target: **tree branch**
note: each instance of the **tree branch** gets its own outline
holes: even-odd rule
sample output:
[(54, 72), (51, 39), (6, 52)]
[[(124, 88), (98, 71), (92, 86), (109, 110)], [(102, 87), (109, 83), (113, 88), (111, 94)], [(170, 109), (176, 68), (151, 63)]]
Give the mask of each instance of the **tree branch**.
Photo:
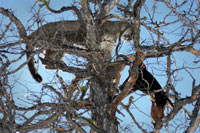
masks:
[(200, 97), (198, 97), (197, 100), (196, 104), (192, 112), (192, 115), (191, 120), (189, 126), (185, 132), (186, 133), (190, 133), (194, 132), (197, 127), (199, 126), (200, 118), (199, 112), (200, 108)]
[(25, 40), (27, 41), (28, 40), (27, 35), (25, 28), (19, 19), (12, 14), (14, 13), (12, 13), (8, 10), (1, 7), (0, 8), (0, 13), (10, 18), (11, 21), (14, 22), (17, 27), (17, 28), (19, 32), (20, 37)]
[(189, 23), (185, 20), (182, 14), (178, 13), (176, 9), (172, 7), (172, 5), (167, 1), (169, 0), (163, 0), (168, 8), (172, 10), (173, 12), (174, 13), (175, 13), (182, 22), (186, 25), (192, 29), (193, 29), (197, 32), (199, 32), (199, 29), (198, 29)]
[(129, 107), (125, 105), (122, 103), (121, 102), (121, 106), (125, 109), (126, 109), (126, 110), (131, 117), (134, 122), (139, 129), (144, 133), (146, 133), (146, 131), (142, 128), (143, 127), (139, 125), (139, 124), (129, 109)]
[(103, 19), (102, 22), (103, 23), (107, 20), (108, 20), (106, 17), (116, 5), (120, 0), (108, 0), (104, 1), (104, 3), (102, 4), (102, 8), (100, 8), (100, 12), (98, 16), (97, 15), (97, 20), (99, 20)]
[(137, 77), (137, 70), (139, 69), (137, 69), (139, 65), (143, 62), (144, 58), (143, 53), (142, 53), (138, 51), (136, 53), (136, 59), (132, 67), (131, 68), (130, 72), (129, 70), (129, 75), (130, 75), (129, 79), (126, 84), (125, 84), (123, 89), (121, 93), (112, 101), (112, 112), (116, 112), (114, 111), (118, 108), (117, 107), (121, 102), (130, 92), (132, 88), (136, 81)]
[(58, 69), (63, 71), (66, 72), (72, 73), (76, 75), (81, 73), (83, 75), (87, 77), (88, 75), (89, 77), (89, 71), (86, 70), (88, 69), (82, 69), (74, 67), (67, 66), (64, 62), (51, 60), (50, 62), (48, 59), (48, 61), (40, 57), (40, 59), (42, 63), (43, 64), (48, 66), (48, 69)]
[(142, 5), (145, 3), (145, 0), (138, 0), (134, 3), (133, 8), (133, 16), (134, 24), (132, 30), (134, 31), (133, 34), (134, 47), (137, 48), (140, 44), (140, 14)]
[(154, 131), (157, 132), (162, 128), (163, 123), (165, 123), (174, 118), (175, 116), (184, 105), (189, 104), (195, 101), (196, 99), (197, 101), (197, 97), (199, 94), (200, 88), (200, 84), (199, 86), (197, 86), (192, 89), (192, 93), (190, 97), (182, 98), (177, 101), (175, 101), (175, 102), (174, 106), (175, 105), (172, 111), (166, 116), (161, 119), (160, 119), (156, 122)]
[(61, 13), (66, 11), (73, 10), (76, 14), (78, 17), (78, 19), (81, 23), (83, 20), (82, 16), (79, 10), (76, 6), (66, 6), (68, 7), (63, 6), (61, 9), (57, 10), (55, 10), (51, 8), (48, 6), (47, 5), (47, 9), (52, 12), (58, 14), (56, 13)]
[(58, 116), (58, 114), (56, 113), (52, 115), (46, 119), (40, 121), (35, 124), (27, 125), (22, 126), (22, 129), (21, 127), (19, 131), (24, 131), (22, 132), (27, 131), (31, 131), (35, 129), (39, 129), (46, 128), (50, 127), (50, 125)]

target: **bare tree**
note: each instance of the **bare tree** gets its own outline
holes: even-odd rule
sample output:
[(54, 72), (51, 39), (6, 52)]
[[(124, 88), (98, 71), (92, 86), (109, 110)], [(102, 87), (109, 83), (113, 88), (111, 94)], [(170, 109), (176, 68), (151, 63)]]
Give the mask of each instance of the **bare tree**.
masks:
[[(41, 0), (36, 1), (31, 10), (33, 11), (29, 24), (25, 27), (12, 10), (0, 7), (0, 31), (0, 79), (0, 130), (7, 132), (12, 132), (16, 131), (23, 132), (33, 131), (66, 132), (105, 132), (112, 133), (134, 131), (136, 128), (142, 132), (152, 132), (169, 131), (178, 132), (183, 131), (188, 133), (200, 130), (199, 124), (200, 118), (199, 114), (200, 102), (199, 95), (200, 85), (200, 81), (196, 75), (199, 72), (200, 64), (199, 38), (200, 34), (200, 1), (195, 0), (185, 1), (151, 0), (153, 1), (137, 0), (130, 0), (126, 1), (114, 0), (84, 0), (76, 1), (70, 6), (64, 6), (57, 10), (52, 8), (51, 1)], [(146, 114), (148, 119), (149, 115), (146, 111), (140, 110), (136, 100), (131, 95), (141, 89), (133, 88), (139, 78), (139, 66), (144, 62), (154, 77), (164, 77), (166, 81), (163, 89), (157, 91), (162, 92), (173, 101), (173, 109), (166, 108), (164, 116), (158, 118), (154, 124), (143, 122), (134, 115), (135, 109), (142, 114)], [(13, 83), (13, 76), (21, 71), (29, 71), (23, 68), (28, 64), (29, 69), (35, 70), (30, 75), (36, 75), (35, 79), (43, 84), (30, 87), (16, 78)], [(77, 19), (76, 21), (60, 20), (57, 22), (48, 23), (42, 13), (42, 9), (46, 9), (54, 15), (73, 11)], [(18, 83), (26, 89), (25, 98), (20, 98), (16, 99), (14, 89)], [(156, 92), (149, 92), (148, 89), (137, 94), (137, 97), (150, 96), (152, 101), (152, 108), (156, 106), (155, 99)], [(39, 75), (40, 69), (35, 68), (36, 64), (41, 68), (42, 64), (53, 73), (53, 78), (45, 79), (45, 74)], [(182, 59), (177, 57), (184, 56), (185, 53), (192, 57), (189, 64), (185, 63)], [(121, 123), (129, 119), (133, 127)], [(192, 80), (184, 84), (182, 83), (181, 78), (186, 78)], [(186, 115), (178, 122), (176, 121), (177, 117), (182, 117), (181, 111)], [(126, 43), (121, 39), (125, 37), (128, 38)], [(185, 84), (189, 84), (191, 87), (187, 89)], [(75, 78), (68, 78), (71, 73)], [(183, 88), (176, 87), (180, 84), (184, 86)], [(182, 95), (185, 91), (190, 92), (186, 95)], [(126, 66), (130, 70), (123, 71)], [(154, 115), (158, 114), (158, 111), (154, 111)], [(123, 116), (123, 121), (118, 117)], [(165, 13), (161, 10), (165, 7)], [(128, 35), (124, 34), (128, 30)], [(186, 75), (182, 76), (183, 71)], [(183, 64), (179, 63), (181, 59)], [(122, 77), (127, 78), (124, 81)], [(23, 58), (27, 55), (27, 59)]]

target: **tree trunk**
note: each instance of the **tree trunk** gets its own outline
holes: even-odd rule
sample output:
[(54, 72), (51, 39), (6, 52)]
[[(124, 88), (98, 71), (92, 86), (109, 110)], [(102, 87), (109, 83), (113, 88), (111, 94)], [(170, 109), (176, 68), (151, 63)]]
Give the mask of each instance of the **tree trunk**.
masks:
[(113, 113), (111, 113), (112, 107), (111, 102), (114, 95), (113, 96), (112, 90), (113, 86), (111, 81), (113, 80), (104, 78), (104, 80), (100, 79), (94, 79), (94, 81), (92, 87), (92, 94), (91, 92), (92, 97), (92, 101), (95, 105), (95, 109), (92, 112), (92, 118), (95, 122), (96, 126), (100, 128), (106, 132), (109, 133), (117, 133), (118, 131), (118, 124), (117, 120), (115, 116), (115, 112)]

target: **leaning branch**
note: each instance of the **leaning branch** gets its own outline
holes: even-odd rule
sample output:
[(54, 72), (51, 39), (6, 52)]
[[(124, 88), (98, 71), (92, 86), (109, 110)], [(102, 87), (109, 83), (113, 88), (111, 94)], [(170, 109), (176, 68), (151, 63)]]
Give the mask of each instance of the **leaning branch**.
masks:
[(127, 82), (124, 86), (122, 91), (112, 102), (113, 107), (112, 108), (112, 112), (115, 112), (117, 108), (117, 107), (121, 102), (130, 92), (132, 88), (136, 81), (137, 77), (137, 67), (143, 62), (144, 58), (143, 54), (142, 52), (138, 52), (137, 50), (136, 54), (136, 58), (135, 62), (132, 67), (129, 73), (130, 76)]
[(27, 35), (25, 28), (21, 22), (17, 17), (14, 17), (16, 16), (7, 9), (3, 9), (5, 8), (0, 7), (0, 13), (8, 17), (9, 17), (10, 20), (16, 24), (14, 25), (16, 25), (19, 32), (20, 37), (25, 40), (28, 40)]

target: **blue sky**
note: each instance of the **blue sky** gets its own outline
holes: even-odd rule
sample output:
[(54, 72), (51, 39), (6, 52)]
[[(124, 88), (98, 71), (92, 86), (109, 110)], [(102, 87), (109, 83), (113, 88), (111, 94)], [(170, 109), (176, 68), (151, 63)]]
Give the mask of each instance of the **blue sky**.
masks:
[[(13, 80), (19, 78), (18, 82), (15, 85), (14, 91), (15, 93), (15, 98), (20, 104), (21, 100), (19, 98), (23, 99), (25, 94), (27, 93), (27, 88), (39, 92), (42, 85), (35, 82), (30, 75), (28, 71), (27, 66), (26, 66), (15, 75), (11, 75), (10, 78)], [(21, 21), (26, 27), (28, 25), (32, 22), (28, 21), (31, 17), (31, 9), (34, 3), (34, 0), (1, 0), (0, 7), (11, 9), (14, 13)], [(147, 65), (148, 70), (154, 73), (157, 79), (163, 88), (166, 83), (166, 75), (164, 71), (158, 71), (158, 69), (163, 69), (167, 66), (162, 64), (166, 63), (166, 57), (161, 57), (163, 58), (159, 58), (149, 59), (145, 60), (145, 63), (151, 65)], [(175, 84), (176, 90), (182, 94), (180, 95), (184, 97), (191, 94), (191, 85), (192, 81), (188, 73), (184, 70), (177, 73), (175, 73), (176, 79), (181, 80)], [(195, 64), (193, 62), (195, 59), (197, 57), (187, 52), (177, 52), (172, 55), (172, 60), (177, 61), (173, 64), (173, 68), (177, 67), (186, 66), (191, 67)], [(137, 100), (135, 103), (138, 108), (143, 111), (150, 116), (150, 112), (151, 102), (147, 97), (143, 97), (138, 100), (136, 99), (141, 96), (135, 94), (130, 95), (134, 96), (134, 100)], [(42, 13), (46, 14), (45, 18), (48, 22), (62, 20), (73, 19), (73, 14), (68, 12), (64, 13), (60, 15), (54, 15), (43, 9)], [(151, 119), (143, 114), (134, 107), (132, 108), (133, 113), (137, 120), (141, 120), (141, 122), (145, 122), (151, 124)], [(54, 75), (54, 71), (45, 70), (43, 66), (40, 63), (39, 70), (43, 76), (46, 81), (50, 81)], [(158, 20), (162, 18), (165, 13), (168, 9), (159, 2), (157, 6), (161, 8), (158, 13), (156, 17)], [(52, 4), (55, 9), (60, 7), (65, 4), (66, 0), (54, 0)], [(200, 81), (198, 78), (200, 70), (191, 70), (192, 75), (197, 79), (197, 85)], [(146, 30), (142, 30), (141, 35), (141, 39), (151, 38)], [(174, 37), (174, 34), (169, 34), (165, 36), (172, 42), (176, 41), (180, 38)], [(119, 115), (120, 119), (123, 119), (124, 123), (121, 125), (131, 122), (130, 116), (125, 118)], [(127, 69), (122, 75), (122, 82), (127, 76)], [(147, 6), (151, 9), (152, 1), (147, 1)], [(65, 79), (69, 78), (73, 78), (73, 76), (64, 74)], [(173, 25), (169, 31), (176, 27), (178, 25)], [(134, 131), (138, 131), (134, 125), (133, 126)], [(127, 53), (127, 48), (125, 48), (124, 53)], [(21, 62), (25, 61), (26, 58), (24, 57)], [(142, 15), (146, 16), (146, 13), (142, 13)], [(159, 66), (157, 62), (165, 62), (159, 64)], [(200, 48), (198, 45), (194, 47)], [(126, 103), (128, 98), (124, 102)], [(138, 93), (142, 94), (139, 91)]]

